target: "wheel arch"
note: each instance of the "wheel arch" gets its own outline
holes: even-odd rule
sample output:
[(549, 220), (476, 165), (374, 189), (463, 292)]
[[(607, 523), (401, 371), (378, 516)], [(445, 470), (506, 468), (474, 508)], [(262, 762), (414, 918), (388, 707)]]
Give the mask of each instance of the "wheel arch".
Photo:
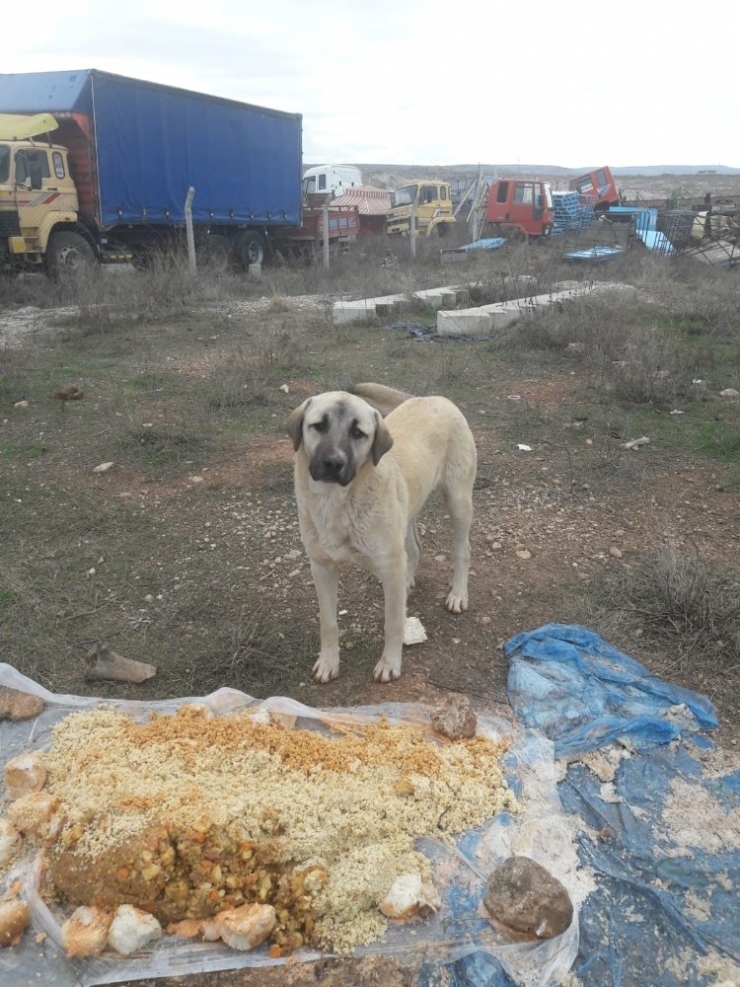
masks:
[(47, 252), (50, 239), (57, 232), (73, 232), (83, 237), (89, 244), (95, 253), (96, 257), (99, 257), (99, 248), (94, 238), (86, 227), (78, 221), (77, 214), (73, 212), (60, 212), (47, 214), (39, 228), (39, 243), (43, 253)]

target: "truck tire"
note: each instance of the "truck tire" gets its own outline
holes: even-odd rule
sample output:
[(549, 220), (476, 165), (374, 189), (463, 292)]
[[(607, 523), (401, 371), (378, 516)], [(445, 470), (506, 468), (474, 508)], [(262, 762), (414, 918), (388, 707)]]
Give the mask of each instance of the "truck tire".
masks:
[(51, 235), (47, 248), (46, 259), (47, 272), (53, 277), (58, 279), (68, 275), (74, 275), (84, 270), (93, 268), (96, 263), (96, 259), (94, 251), (88, 240), (80, 234), (70, 231), (61, 231)]
[(262, 234), (257, 231), (249, 230), (241, 230), (234, 239), (234, 254), (238, 265), (246, 270), (251, 265), (264, 265), (267, 249), (266, 240)]

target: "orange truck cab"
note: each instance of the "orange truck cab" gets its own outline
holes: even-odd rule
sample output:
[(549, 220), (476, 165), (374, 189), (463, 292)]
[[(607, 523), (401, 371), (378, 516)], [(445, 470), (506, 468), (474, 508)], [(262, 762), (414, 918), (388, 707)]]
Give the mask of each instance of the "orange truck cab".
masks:
[(486, 222), (493, 225), (502, 232), (512, 232), (528, 237), (546, 236), (551, 234), (554, 222), (554, 210), (551, 186), (548, 182), (531, 179), (506, 178), (494, 180), (489, 189), (487, 203)]
[(569, 189), (581, 195), (595, 198), (594, 208), (597, 212), (605, 210), (612, 206), (619, 206), (622, 201), (610, 169), (606, 166), (586, 173), (570, 180)]

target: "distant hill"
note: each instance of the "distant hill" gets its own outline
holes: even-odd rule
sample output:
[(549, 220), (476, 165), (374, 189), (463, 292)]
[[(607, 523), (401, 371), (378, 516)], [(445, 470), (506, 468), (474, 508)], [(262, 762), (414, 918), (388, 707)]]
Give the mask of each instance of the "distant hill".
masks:
[[(494, 173), (516, 175), (521, 174), (532, 175), (563, 176), (576, 175), (605, 164), (600, 162), (594, 165), (587, 165), (582, 168), (569, 168), (553, 165), (509, 164), (465, 164), (425, 166), (419, 166), (373, 163), (358, 163), (358, 167), (365, 173), (384, 172), (411, 177), (417, 176), (422, 178), (440, 174), (477, 174), (479, 169), (487, 176)], [(655, 177), (663, 175), (693, 175), (697, 174), (740, 175), (740, 169), (722, 165), (663, 165), (659, 166), (628, 166), (610, 168), (615, 176), (634, 176)]]
[(671, 166), (636, 166), (610, 169), (616, 175), (638, 175), (649, 177), (674, 174), (679, 175), (714, 174), (719, 175), (740, 175), (740, 169), (721, 165)]

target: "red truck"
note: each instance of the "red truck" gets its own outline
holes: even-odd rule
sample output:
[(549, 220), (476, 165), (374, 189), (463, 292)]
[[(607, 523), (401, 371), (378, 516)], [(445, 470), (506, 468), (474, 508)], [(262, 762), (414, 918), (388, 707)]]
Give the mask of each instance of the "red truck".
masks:
[(532, 179), (507, 178), (494, 180), (490, 186), (487, 199), (486, 221), (492, 233), (499, 232), (503, 234), (513, 233), (526, 237), (548, 236), (552, 233), (554, 221), (554, 212), (551, 186), (548, 182)]
[(598, 212), (604, 211), (613, 206), (621, 206), (621, 198), (609, 167), (605, 166), (595, 169), (570, 180), (569, 189), (583, 196), (595, 197), (594, 210)]

